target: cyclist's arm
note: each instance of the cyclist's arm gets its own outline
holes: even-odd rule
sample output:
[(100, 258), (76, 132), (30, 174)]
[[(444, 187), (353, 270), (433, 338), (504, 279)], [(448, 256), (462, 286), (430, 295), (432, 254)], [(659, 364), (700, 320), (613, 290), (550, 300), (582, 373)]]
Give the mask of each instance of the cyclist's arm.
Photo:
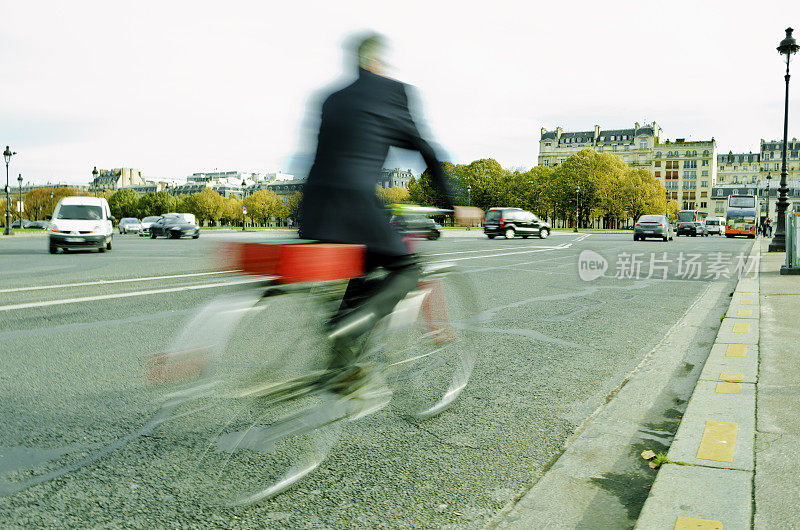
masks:
[(408, 108), (408, 98), (404, 84), (398, 84), (398, 92), (393, 111), (393, 121), (392, 125), (395, 132), (394, 142), (396, 146), (420, 152), (431, 174), (434, 184), (442, 194), (446, 201), (448, 208), (453, 208), (454, 204), (453, 194), (441, 165), (429, 143), (422, 138)]

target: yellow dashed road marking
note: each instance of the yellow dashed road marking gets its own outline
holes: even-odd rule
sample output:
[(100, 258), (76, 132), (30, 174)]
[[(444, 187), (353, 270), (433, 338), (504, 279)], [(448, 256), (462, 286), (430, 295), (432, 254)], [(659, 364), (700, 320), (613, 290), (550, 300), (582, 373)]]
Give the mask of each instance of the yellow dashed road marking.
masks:
[(742, 299), (740, 303), (742, 305), (753, 305), (753, 300), (751, 299)]
[(718, 379), (722, 381), (733, 381), (731, 382), (743, 381), (743, 374), (739, 373), (732, 373), (722, 372)]
[(733, 325), (732, 332), (735, 333), (749, 333), (750, 331), (750, 324), (742, 323), (737, 323)]
[(726, 351), (726, 357), (745, 357), (747, 352), (747, 345), (740, 343), (735, 343), (733, 344), (728, 344)]
[(740, 317), (748, 317), (752, 316), (752, 310), (748, 309), (741, 309), (737, 311), (737, 316)]
[(692, 529), (711, 530), (723, 530), (723, 525), (721, 521), (711, 520), (696, 518), (679, 516), (677, 519), (673, 530), (688, 530)]
[(755, 293), (753, 292), (740, 291), (742, 292), (738, 293), (744, 296), (751, 296)]
[(716, 386), (716, 393), (725, 394), (737, 394), (741, 391), (742, 387), (741, 383), (723, 382), (719, 382)]
[(729, 463), (733, 461), (738, 425), (732, 422), (727, 422), (707, 420), (696, 458), (706, 460), (725, 462)]

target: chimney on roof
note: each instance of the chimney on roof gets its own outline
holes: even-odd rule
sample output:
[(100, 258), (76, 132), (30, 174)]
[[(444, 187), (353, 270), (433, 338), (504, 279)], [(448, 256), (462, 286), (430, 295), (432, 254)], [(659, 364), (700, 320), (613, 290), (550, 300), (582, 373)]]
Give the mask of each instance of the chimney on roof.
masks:
[(600, 133), (600, 127), (599, 125), (595, 125), (594, 128), (594, 139), (596, 142), (599, 137)]

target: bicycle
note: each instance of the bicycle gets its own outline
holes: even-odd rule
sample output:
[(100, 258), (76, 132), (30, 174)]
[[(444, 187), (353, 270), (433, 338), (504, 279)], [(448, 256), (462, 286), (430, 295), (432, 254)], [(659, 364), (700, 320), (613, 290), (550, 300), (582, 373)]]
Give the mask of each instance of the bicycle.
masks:
[[(422, 421), (433, 417), (450, 407), (467, 385), (474, 363), (476, 298), (468, 278), (451, 263), (423, 262), (419, 285), (360, 340), (358, 362), (335, 370), (324, 365), (330, 348), (326, 321), (338, 306), (348, 279), (361, 274), (339, 259), (339, 273), (309, 280), (295, 270), (278, 275), (260, 286), (214, 300), (199, 311), (176, 338), (170, 352), (154, 359), (149, 372), (154, 381), (193, 378), (191, 383), (165, 397), (160, 413), (177, 432), (196, 440), (194, 450), (200, 452), (185, 481), (227, 505), (244, 505), (266, 500), (284, 492), (319, 467), (336, 444), (345, 426), (391, 404), (409, 421)], [(270, 259), (246, 259), (241, 256), (255, 249), (240, 246), (239, 264), (247, 271), (265, 272), (256, 266), (268, 261), (268, 270), (280, 269), (285, 256), (274, 260), (275, 255), (297, 253), (329, 259), (356, 251), (349, 245), (327, 245), (282, 241), (279, 246), (266, 244)], [(334, 389), (354, 369), (370, 370), (373, 381), (343, 396)], [(443, 210), (425, 209), (439, 214)]]

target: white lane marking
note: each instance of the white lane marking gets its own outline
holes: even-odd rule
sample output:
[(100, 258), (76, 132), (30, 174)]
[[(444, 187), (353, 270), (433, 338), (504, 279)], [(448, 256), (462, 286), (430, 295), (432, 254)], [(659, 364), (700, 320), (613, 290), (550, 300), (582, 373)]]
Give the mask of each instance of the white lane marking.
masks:
[[(478, 250), (456, 251), (452, 252), (438, 253), (426, 253), (425, 256), (439, 256), (470, 253), (487, 252), (510, 250), (513, 250), (520, 247), (498, 247), (500, 248), (494, 248)], [(527, 247), (521, 247), (522, 248), (554, 249), (563, 248), (559, 246), (544, 246), (532, 245)]]
[(586, 233), (588, 234), (583, 234), (572, 241), (574, 242), (578, 242), (582, 241), (590, 236), (592, 234)]
[(549, 248), (539, 248), (525, 251), (501, 253), (499, 254), (485, 255), (456, 258), (427, 262), (428, 263), (443, 263), (474, 259), (479, 259), (495, 257), (501, 257), (515, 255), (549, 251), (552, 250), (560, 250), (570, 248), (571, 243), (560, 246)]
[(66, 284), (50, 285), (36, 286), (16, 288), (0, 289), (0, 293), (6, 293), (50, 289), (64, 288), (86, 286), (109, 284), (148, 281), (177, 278), (194, 277), (207, 275), (226, 274), (233, 273), (242, 271), (241, 270), (230, 270), (209, 272), (159, 276), (144, 277), (112, 280), (101, 280), (90, 282), (85, 282)]
[(0, 306), (0, 311), (10, 311), (8, 310), (42, 307), (75, 303), (131, 297), (158, 294), (195, 290), (259, 282), (264, 282), (270, 278), (264, 277), (252, 278), (238, 281), (224, 282), (160, 289), (120, 293), (105, 295), (101, 295), (77, 298), (64, 299)]

